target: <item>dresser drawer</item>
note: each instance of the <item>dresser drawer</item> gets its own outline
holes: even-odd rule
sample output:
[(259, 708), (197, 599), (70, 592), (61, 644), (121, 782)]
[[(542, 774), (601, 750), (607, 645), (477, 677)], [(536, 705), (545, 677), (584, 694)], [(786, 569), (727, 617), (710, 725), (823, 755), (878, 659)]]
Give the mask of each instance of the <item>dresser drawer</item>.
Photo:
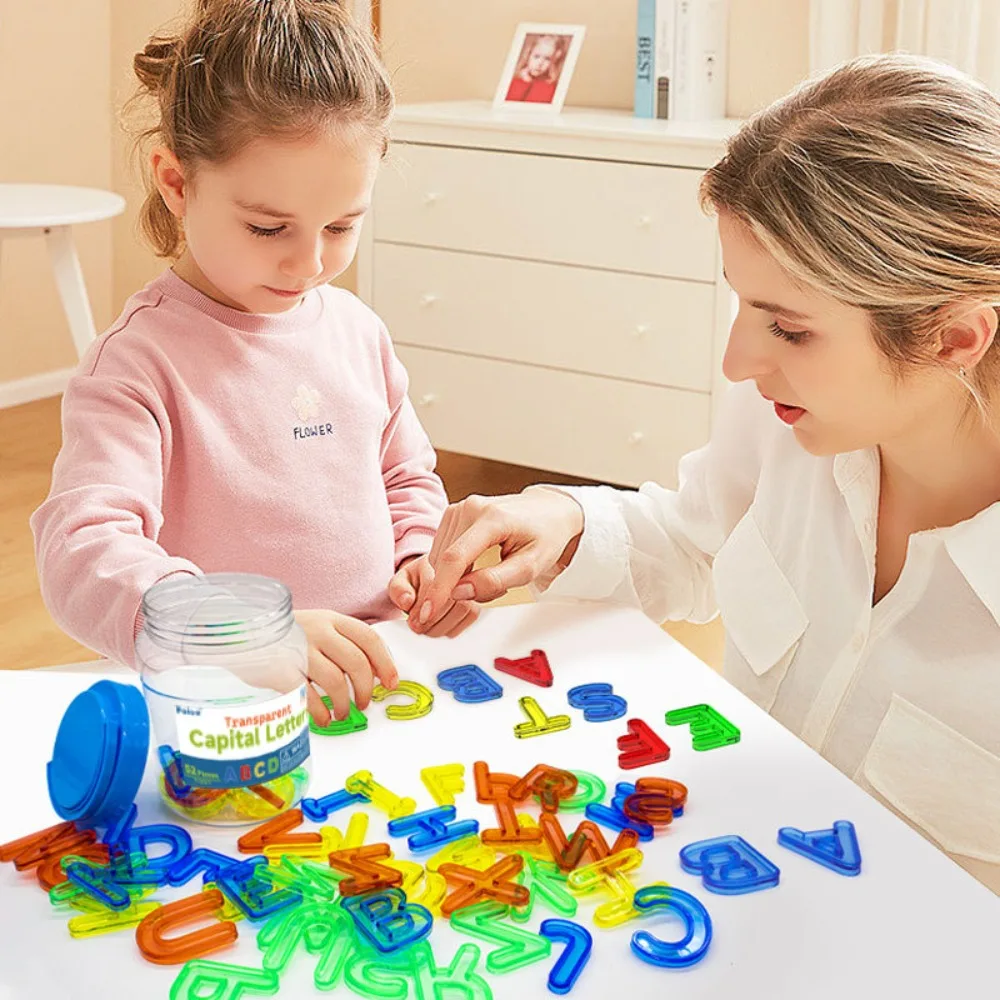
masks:
[(636, 485), (650, 479), (675, 487), (678, 458), (708, 441), (710, 406), (708, 394), (643, 385), (587, 375), (536, 368), (515, 363), (458, 355), (443, 351), (399, 345), (397, 352), (410, 374), (410, 396), (420, 418), (437, 448), (627, 485)]
[(715, 279), (716, 239), (714, 222), (702, 214), (696, 199), (701, 170), (399, 143), (378, 181), (374, 219), (375, 239), (710, 282)]
[(397, 342), (701, 391), (711, 389), (714, 287), (705, 284), (377, 242), (374, 248), (373, 304)]

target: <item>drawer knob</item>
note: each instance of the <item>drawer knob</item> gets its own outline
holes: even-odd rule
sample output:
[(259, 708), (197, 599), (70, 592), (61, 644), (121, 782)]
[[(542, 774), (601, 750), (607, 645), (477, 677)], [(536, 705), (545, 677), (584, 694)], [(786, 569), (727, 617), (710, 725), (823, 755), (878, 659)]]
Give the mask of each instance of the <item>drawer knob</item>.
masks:
[(425, 393), (418, 398), (418, 405), (426, 407), (431, 405), (437, 401), (438, 395), (434, 393)]
[(640, 228), (649, 228), (652, 223), (652, 217), (648, 215), (643, 215), (639, 217), (638, 223)]
[(437, 203), (441, 198), (441, 194), (437, 192), (427, 192), (424, 197), (424, 204), (427, 206), (431, 206)]
[(633, 329), (632, 334), (635, 339), (643, 339), (650, 331), (650, 325), (643, 323), (639, 323)]
[(628, 437), (628, 443), (633, 446), (640, 444), (644, 439), (644, 433), (640, 431), (633, 431)]
[(438, 295), (431, 293), (426, 293), (420, 297), (419, 303), (423, 307), (428, 307), (438, 301)]

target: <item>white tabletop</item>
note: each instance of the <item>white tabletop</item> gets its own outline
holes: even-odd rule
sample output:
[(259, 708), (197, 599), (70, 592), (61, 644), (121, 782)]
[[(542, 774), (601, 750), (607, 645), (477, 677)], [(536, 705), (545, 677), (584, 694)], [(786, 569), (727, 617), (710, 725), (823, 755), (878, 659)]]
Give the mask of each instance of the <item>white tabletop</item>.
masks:
[(60, 185), (0, 183), (0, 228), (35, 228), (68, 225), (98, 221), (121, 214), (126, 206), (124, 198), (112, 192), (92, 188)]
[[(385, 719), (383, 705), (372, 706), (368, 731), (338, 738), (313, 737), (313, 796), (333, 792), (354, 771), (365, 767), (393, 791), (416, 798), (419, 810), (435, 805), (418, 777), (422, 767), (462, 761), (467, 767), (467, 790), (457, 798), (458, 818), (477, 817), (483, 827), (494, 826), (492, 810), (474, 802), (472, 762), (482, 758), (496, 771), (524, 774), (536, 762), (597, 773), (609, 785), (652, 773), (680, 780), (691, 790), (685, 814), (641, 848), (645, 859), (635, 878), (638, 885), (664, 880), (699, 897), (713, 918), (714, 940), (703, 962), (684, 972), (662, 971), (644, 964), (629, 952), (630, 935), (642, 926), (668, 939), (675, 926), (644, 919), (607, 931), (592, 926), (593, 903), (582, 899), (576, 919), (594, 934), (594, 952), (571, 996), (585, 1000), (612, 996), (792, 1000), (891, 995), (919, 998), (978, 996), (995, 977), (995, 945), (1000, 936), (1000, 900), (638, 613), (623, 609), (530, 605), (490, 610), (476, 627), (454, 642), (413, 636), (400, 622), (382, 626), (404, 677), (426, 683), (435, 693), (434, 710), (421, 720), (402, 722)], [(131, 931), (74, 941), (35, 880), (0, 864), (0, 999), (165, 997), (179, 968), (151, 965), (140, 956)], [(0, 672), (0, 757), (4, 771), (0, 843), (56, 822), (45, 788), (44, 769), (60, 717), (71, 697), (97, 680), (93, 674)], [(690, 842), (739, 833), (782, 869), (779, 887), (741, 896), (714, 895), (679, 867), (678, 850)], [(809, 830), (826, 828), (839, 818), (855, 822), (864, 866), (859, 878), (844, 878), (776, 845), (777, 829), (787, 825)], [(701, 753), (692, 750), (688, 729), (664, 726), (664, 711), (707, 701), (743, 730), (740, 744)], [(673, 748), (669, 762), (636, 771), (618, 771), (616, 741), (631, 716), (644, 718)], [(504, 687), (504, 698), (479, 705), (460, 705), (433, 683), (439, 670), (470, 662), (486, 668)], [(608, 681), (630, 703), (626, 719), (590, 724), (565, 700), (568, 687), (591, 681)], [(556, 943), (550, 959), (502, 976), (484, 973), (496, 998), (545, 997), (548, 972), (563, 946)], [(491, 671), (494, 656), (524, 657), (535, 647), (547, 650), (556, 677), (546, 690)], [(516, 699), (530, 693), (549, 714), (568, 713), (573, 721), (568, 731), (525, 740), (515, 739), (512, 726), (523, 720)], [(281, 996), (312, 996), (313, 959), (302, 952), (282, 977)], [(209, 959), (261, 967), (252, 927), (241, 921), (237, 945)], [(172, 820), (156, 799), (151, 763), (139, 796), (140, 823)], [(439, 965), (448, 962), (464, 938), (439, 920), (430, 938)], [(236, 833), (191, 827), (196, 844), (235, 854)], [(373, 810), (368, 842), (389, 841), (397, 857), (408, 857), (405, 841), (387, 837), (384, 817)], [(192, 886), (160, 892), (158, 899), (179, 898), (196, 890)], [(552, 915), (539, 903), (528, 927)], [(571, 830), (583, 815), (574, 812), (560, 817)], [(347, 816), (335, 812), (329, 822), (342, 829)]]

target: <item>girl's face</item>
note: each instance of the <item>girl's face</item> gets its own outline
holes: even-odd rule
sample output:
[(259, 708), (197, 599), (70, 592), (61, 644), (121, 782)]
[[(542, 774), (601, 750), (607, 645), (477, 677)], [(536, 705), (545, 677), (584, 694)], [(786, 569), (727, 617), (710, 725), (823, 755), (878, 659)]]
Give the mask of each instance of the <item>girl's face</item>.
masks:
[(556, 41), (551, 38), (542, 38), (537, 41), (530, 54), (526, 67), (530, 77), (539, 78), (549, 73), (556, 53)]
[[(298, 141), (258, 138), (223, 164), (200, 163), (192, 182), (180, 181), (164, 195), (169, 207), (183, 217), (187, 257), (194, 265), (193, 283), (222, 303), (248, 312), (271, 313), (287, 311), (298, 305), (307, 291), (342, 274), (356, 254), (361, 224), (370, 204), (381, 153), (374, 141), (330, 131)], [(168, 200), (172, 191), (177, 206)], [(188, 279), (189, 266), (181, 272)]]
[(954, 379), (934, 366), (915, 369), (897, 379), (873, 340), (868, 313), (818, 292), (803, 288), (778, 266), (743, 223), (723, 210), (718, 217), (725, 275), (739, 299), (739, 311), (733, 323), (723, 363), (724, 374), (732, 381), (754, 380), (760, 393), (774, 404), (777, 416), (790, 426), (801, 446), (814, 455), (830, 455), (886, 444), (906, 438), (924, 426), (955, 416), (956, 398)]

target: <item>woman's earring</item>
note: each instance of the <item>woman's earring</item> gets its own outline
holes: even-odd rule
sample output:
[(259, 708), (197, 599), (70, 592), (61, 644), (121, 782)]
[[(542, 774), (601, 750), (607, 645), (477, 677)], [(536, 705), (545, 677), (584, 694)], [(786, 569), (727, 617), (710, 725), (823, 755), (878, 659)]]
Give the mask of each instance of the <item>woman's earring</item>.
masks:
[(959, 368), (959, 376), (964, 382), (967, 377), (965, 368), (961, 366)]

